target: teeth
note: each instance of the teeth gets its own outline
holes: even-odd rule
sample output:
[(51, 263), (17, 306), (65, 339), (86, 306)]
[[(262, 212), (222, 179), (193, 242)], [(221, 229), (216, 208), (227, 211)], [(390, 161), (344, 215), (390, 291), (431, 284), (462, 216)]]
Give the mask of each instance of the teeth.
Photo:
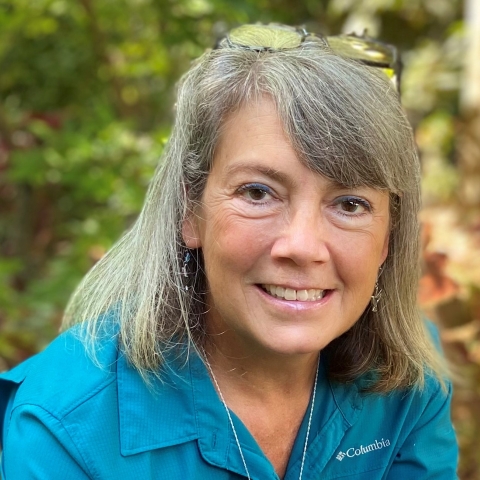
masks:
[(265, 284), (262, 285), (263, 289), (275, 297), (284, 299), (290, 301), (315, 301), (320, 299), (324, 297), (326, 290), (315, 289), (301, 290), (296, 290), (289, 288), (285, 288), (274, 285)]
[(285, 293), (284, 298), (287, 300), (296, 300), (296, 294), (297, 292), (295, 290), (288, 288), (286, 290), (285, 288)]
[(307, 290), (299, 290), (296, 295), (296, 299), (300, 301), (306, 301), (308, 298), (308, 294)]

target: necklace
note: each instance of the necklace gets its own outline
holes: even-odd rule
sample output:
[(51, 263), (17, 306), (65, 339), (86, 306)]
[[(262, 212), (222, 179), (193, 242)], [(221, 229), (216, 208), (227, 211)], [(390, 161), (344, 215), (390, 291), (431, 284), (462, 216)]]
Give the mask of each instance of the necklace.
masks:
[[(226, 411), (234, 436), (245, 470), (248, 480), (251, 480), (249, 472), (243, 453), (237, 434), (231, 415), (220, 388), (211, 366), (207, 359), (205, 351), (203, 351), (206, 365), (214, 382), (222, 403)], [(312, 395), (312, 399), (307, 427), (305, 442), (303, 450), (302, 459), (299, 477), (299, 480), (302, 480), (304, 465), (308, 443), (311, 424), (315, 401), (316, 392), (319, 367), (319, 363), (317, 363), (314, 385)]]

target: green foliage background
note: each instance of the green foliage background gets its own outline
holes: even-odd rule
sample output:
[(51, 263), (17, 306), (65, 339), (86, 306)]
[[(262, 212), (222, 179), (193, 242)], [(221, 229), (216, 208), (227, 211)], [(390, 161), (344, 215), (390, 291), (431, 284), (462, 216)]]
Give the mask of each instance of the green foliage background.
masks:
[(452, 162), (455, 118), (458, 113), (463, 37), (462, 4), (461, 0), (197, 0), (0, 0), (0, 370), (10, 367), (43, 348), (57, 333), (66, 300), (83, 275), (105, 252), (137, 215), (149, 180), (168, 137), (172, 116), (175, 83), (194, 58), (211, 46), (222, 31), (242, 23), (259, 21), (306, 25), (309, 29), (329, 34), (368, 28), (371, 35), (400, 46), (404, 57), (403, 100), (418, 134), (419, 146), (425, 159), (425, 186), (428, 200), (441, 202), (451, 197), (458, 183), (458, 175)]

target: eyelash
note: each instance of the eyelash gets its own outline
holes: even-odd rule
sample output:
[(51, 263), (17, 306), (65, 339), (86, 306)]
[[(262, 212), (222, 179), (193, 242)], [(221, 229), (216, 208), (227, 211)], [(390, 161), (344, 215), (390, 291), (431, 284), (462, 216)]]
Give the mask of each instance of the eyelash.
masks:
[[(358, 205), (364, 208), (366, 211), (359, 213), (350, 213), (342, 210), (338, 210), (338, 214), (348, 218), (353, 218), (362, 216), (368, 213), (372, 212), (372, 206), (368, 201), (362, 198), (354, 196), (343, 196), (335, 199), (334, 205), (337, 206), (345, 202), (350, 202)], [(251, 183), (240, 186), (237, 191), (240, 195), (245, 193), (257, 190), (273, 197), (274, 193), (268, 186), (260, 183)], [(250, 203), (254, 205), (263, 205), (269, 202), (265, 200), (255, 200), (244, 195), (244, 198)]]
[(337, 199), (334, 203), (335, 207), (336, 206), (340, 205), (345, 202), (350, 202), (354, 204), (358, 205), (364, 208), (367, 212), (357, 213), (352, 213), (340, 210), (339, 209), (339, 214), (348, 217), (358, 217), (367, 213), (372, 212), (372, 207), (369, 202), (364, 199), (358, 197), (352, 196), (345, 196)]
[[(241, 186), (237, 191), (240, 194), (245, 194), (245, 193), (257, 190), (262, 192), (273, 197), (274, 195), (273, 191), (267, 186), (263, 184), (259, 183), (250, 183)], [(262, 205), (268, 202), (264, 200), (256, 200), (243, 196), (246, 200), (255, 205)]]

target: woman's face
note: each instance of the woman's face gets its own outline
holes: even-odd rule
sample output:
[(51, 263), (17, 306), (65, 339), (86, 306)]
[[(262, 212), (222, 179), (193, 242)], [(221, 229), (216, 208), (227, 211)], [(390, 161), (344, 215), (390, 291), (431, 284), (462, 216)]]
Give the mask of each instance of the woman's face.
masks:
[(226, 120), (200, 206), (183, 224), (183, 236), (188, 248), (202, 248), (209, 289), (207, 296), (208, 312), (206, 318), (207, 332), (221, 335), (221, 341), (239, 353), (257, 352), (293, 355), (317, 352), (346, 331), (357, 321), (369, 303), (379, 268), (387, 256), (389, 231), (389, 199), (387, 193), (370, 188), (345, 188), (312, 171), (301, 163), (284, 133), (273, 103), (265, 98), (260, 103), (244, 107)]

